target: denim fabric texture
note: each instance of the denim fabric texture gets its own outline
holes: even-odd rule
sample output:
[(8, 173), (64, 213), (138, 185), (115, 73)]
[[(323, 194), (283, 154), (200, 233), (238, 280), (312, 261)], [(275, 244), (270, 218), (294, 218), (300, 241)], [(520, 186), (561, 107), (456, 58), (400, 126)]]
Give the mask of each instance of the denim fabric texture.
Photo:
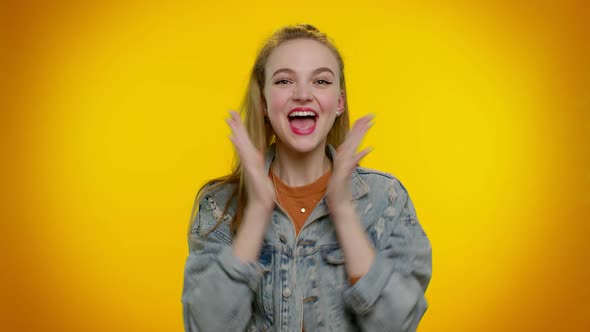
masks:
[[(235, 331), (277, 331), (300, 332), (304, 323), (305, 332), (326, 331), (415, 331), (427, 308), (427, 304), (424, 294), (430, 281), (432, 256), (430, 242), (418, 220), (415, 209), (406, 189), (399, 180), (390, 174), (358, 166), (351, 176), (353, 205), (377, 254), (374, 263), (366, 274), (351, 286), (345, 268), (345, 261), (324, 197), (313, 210), (297, 237), (289, 216), (279, 206), (275, 207), (267, 227), (258, 262), (245, 264), (232, 254), (232, 237), (229, 225), (237, 205), (232, 201), (222, 224), (207, 236), (203, 237), (220, 219), (226, 203), (233, 189), (233, 185), (226, 185), (206, 193), (194, 208), (199, 209), (188, 235), (189, 253), (185, 266), (182, 299), (184, 324), (186, 332)], [(274, 157), (274, 144), (265, 155), (265, 165), (267, 172)], [(336, 150), (328, 144), (325, 151), (332, 160)]]

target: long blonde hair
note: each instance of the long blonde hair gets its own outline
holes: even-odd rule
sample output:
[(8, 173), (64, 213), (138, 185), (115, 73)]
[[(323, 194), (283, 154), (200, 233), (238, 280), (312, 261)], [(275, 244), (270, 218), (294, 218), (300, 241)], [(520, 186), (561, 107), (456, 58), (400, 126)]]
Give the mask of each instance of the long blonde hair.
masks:
[[(327, 137), (327, 143), (333, 145), (336, 149), (342, 142), (349, 129), (349, 123), (347, 97), (344, 70), (344, 65), (341, 55), (329, 37), (310, 24), (287, 25), (278, 30), (267, 40), (259, 51), (252, 69), (246, 93), (239, 110), (244, 117), (245, 127), (254, 146), (265, 155), (269, 147), (274, 141), (274, 132), (269, 121), (265, 121), (264, 112), (265, 101), (263, 91), (265, 84), (265, 67), (268, 59), (273, 50), (286, 41), (297, 39), (309, 39), (318, 41), (330, 49), (337, 59), (340, 71), (340, 87), (344, 95), (344, 112), (337, 117)], [(237, 197), (237, 208), (230, 225), (230, 229), (234, 235), (240, 226), (247, 198), (240, 158), (236, 151), (234, 167), (230, 174), (210, 180), (199, 190), (191, 216), (189, 232), (192, 226), (199, 202), (204, 194), (226, 184), (237, 184), (224, 206), (223, 212), (216, 225), (208, 233), (212, 231), (222, 223), (232, 200)]]

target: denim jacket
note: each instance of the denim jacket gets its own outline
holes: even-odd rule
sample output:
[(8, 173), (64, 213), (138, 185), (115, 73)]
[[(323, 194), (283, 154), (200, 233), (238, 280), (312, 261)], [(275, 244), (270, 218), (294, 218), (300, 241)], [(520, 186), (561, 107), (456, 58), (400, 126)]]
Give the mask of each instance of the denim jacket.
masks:
[[(292, 222), (285, 211), (277, 204), (270, 218), (257, 263), (244, 263), (232, 254), (232, 237), (229, 225), (237, 205), (234, 198), (221, 225), (207, 236), (203, 237), (220, 219), (227, 200), (233, 189), (233, 184), (219, 187), (205, 194), (193, 207), (198, 209), (188, 234), (189, 252), (185, 267), (182, 300), (185, 332), (231, 331), (277, 331), (300, 332), (304, 323), (305, 332), (326, 331), (415, 331), (427, 307), (424, 295), (431, 277), (431, 245), (418, 220), (413, 204), (404, 186), (393, 175), (357, 166), (351, 180), (353, 205), (377, 254), (370, 270), (351, 287), (345, 268), (345, 261), (324, 197), (313, 210), (297, 237)], [(265, 156), (265, 167), (268, 172), (275, 150), (272, 145)], [(325, 153), (333, 160), (335, 149), (327, 144)]]

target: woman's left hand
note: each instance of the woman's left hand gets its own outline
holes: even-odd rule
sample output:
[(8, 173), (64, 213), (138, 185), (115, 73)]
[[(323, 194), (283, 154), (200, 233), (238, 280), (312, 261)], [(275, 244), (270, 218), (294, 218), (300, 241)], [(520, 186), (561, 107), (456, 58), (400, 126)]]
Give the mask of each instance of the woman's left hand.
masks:
[(333, 213), (351, 204), (352, 197), (350, 181), (352, 172), (358, 164), (360, 160), (370, 152), (372, 148), (366, 148), (360, 152), (356, 153), (357, 148), (368, 130), (374, 124), (371, 120), (375, 117), (371, 113), (357, 120), (347, 135), (343, 143), (337, 148), (335, 157), (333, 163), (333, 169), (331, 177), (328, 184), (326, 198), (329, 210)]

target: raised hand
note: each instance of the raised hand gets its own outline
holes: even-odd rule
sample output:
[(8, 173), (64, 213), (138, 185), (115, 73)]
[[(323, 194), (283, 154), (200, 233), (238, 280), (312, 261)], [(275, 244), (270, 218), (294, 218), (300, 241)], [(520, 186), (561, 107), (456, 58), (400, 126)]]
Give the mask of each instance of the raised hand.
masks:
[(347, 135), (343, 143), (337, 148), (335, 157), (333, 163), (333, 171), (328, 185), (326, 197), (327, 203), (330, 211), (333, 212), (337, 211), (341, 208), (351, 204), (352, 196), (350, 185), (350, 180), (352, 172), (362, 158), (366, 156), (371, 150), (371, 148), (367, 148), (357, 153), (356, 152), (360, 143), (368, 130), (373, 124), (372, 120), (374, 116), (370, 114), (357, 120)]
[(275, 205), (276, 200), (276, 196), (273, 185), (267, 174), (265, 174), (264, 159), (262, 152), (257, 149), (252, 143), (238, 113), (234, 111), (230, 111), (230, 117), (226, 121), (232, 130), (232, 134), (229, 138), (235, 147), (240, 157), (248, 199), (247, 204), (247, 208), (261, 209), (265, 212), (271, 212)]

